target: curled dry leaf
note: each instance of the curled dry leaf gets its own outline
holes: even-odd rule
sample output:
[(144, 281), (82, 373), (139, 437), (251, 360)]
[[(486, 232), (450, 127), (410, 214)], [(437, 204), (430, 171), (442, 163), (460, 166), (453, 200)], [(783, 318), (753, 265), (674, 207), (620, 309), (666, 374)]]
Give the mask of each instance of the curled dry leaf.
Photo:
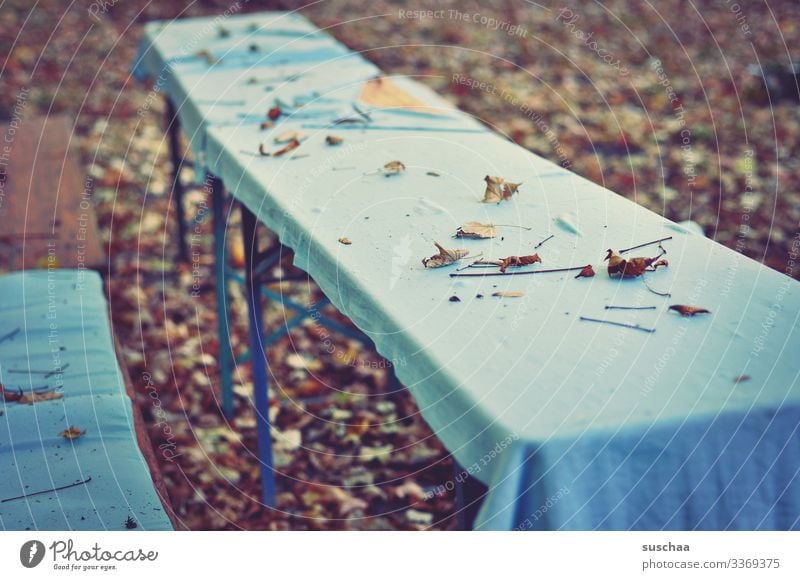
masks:
[(279, 157), (297, 148), (300, 144), (299, 140), (295, 139), (291, 139), (284, 147), (272, 153), (272, 157)]
[(84, 435), (86, 431), (74, 426), (71, 426), (58, 434), (65, 439), (73, 440), (78, 438)]
[(665, 254), (650, 258), (639, 257), (628, 259), (622, 258), (619, 254), (608, 248), (605, 260), (608, 261), (608, 272), (609, 276), (619, 276), (623, 278), (631, 278), (640, 276), (649, 271), (654, 271), (660, 266), (668, 266), (668, 261), (659, 258)]
[(388, 176), (402, 173), (406, 168), (402, 162), (398, 161), (390, 161), (383, 166), (383, 173)]
[(289, 143), (295, 140), (299, 141), (303, 139), (305, 135), (301, 131), (289, 130), (291, 131), (286, 131), (280, 134), (273, 139), (276, 144), (282, 144)]
[(711, 312), (704, 308), (692, 306), (684, 305), (671, 305), (667, 310), (673, 310), (679, 313), (683, 316), (694, 316), (698, 314), (709, 313)]
[(353, 243), (352, 242), (349, 238), (345, 237), (342, 237), (338, 240), (340, 244), (346, 245), (350, 245)]
[(520, 267), (530, 265), (537, 263), (541, 263), (541, 259), (537, 252), (527, 256), (509, 256), (500, 260), (500, 272), (505, 272), (510, 267)]
[(595, 272), (592, 266), (593, 265), (587, 265), (575, 276), (576, 280), (577, 278), (586, 277), (593, 277), (595, 276)]
[(258, 151), (261, 156), (270, 156), (270, 153), (266, 151), (265, 147), (263, 143), (260, 143), (259, 146)]
[(434, 241), (434, 244), (440, 252), (428, 258), (423, 259), (422, 262), (425, 268), (438, 268), (452, 264), (462, 259), (468, 255), (469, 251), (465, 249), (455, 249), (449, 250), (444, 248), (438, 243)]
[(18, 402), (21, 404), (32, 404), (37, 402), (61, 399), (63, 398), (63, 393), (52, 390), (42, 391), (38, 392), (34, 391), (28, 394), (25, 394), (20, 397)]
[(493, 292), (492, 296), (497, 297), (521, 297), (525, 295), (524, 292), (514, 291), (501, 291), (497, 292)]
[(277, 106), (270, 108), (267, 114), (268, 120), (269, 118), (272, 122), (276, 120), (282, 115), (282, 111), (280, 107)]
[(516, 183), (506, 182), (503, 177), (487, 175), (484, 179), (486, 183), (486, 187), (483, 200), (483, 203), (499, 203), (504, 200), (510, 199), (518, 190), (521, 183)]
[(335, 135), (327, 135), (325, 140), (327, 145), (331, 146), (335, 146), (340, 144), (343, 142), (343, 138), (340, 137)]
[(208, 65), (216, 65), (219, 61), (210, 51), (206, 50), (201, 50), (197, 52), (196, 51), (195, 56), (204, 60), (205, 60)]
[(24, 396), (21, 389), (17, 392), (9, 391), (5, 389), (4, 385), (0, 382), (0, 399), (6, 402), (16, 402), (20, 400)]
[(495, 226), (491, 224), (485, 224), (472, 221), (473, 222), (468, 222), (459, 227), (455, 235), (460, 238), (486, 239), (496, 237), (497, 233)]

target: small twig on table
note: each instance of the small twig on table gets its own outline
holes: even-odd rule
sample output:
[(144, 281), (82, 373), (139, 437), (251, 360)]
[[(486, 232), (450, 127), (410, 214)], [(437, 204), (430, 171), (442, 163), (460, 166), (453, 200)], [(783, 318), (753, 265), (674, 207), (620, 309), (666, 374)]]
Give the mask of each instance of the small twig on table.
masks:
[(612, 321), (592, 318), (581, 316), (579, 320), (606, 324), (628, 328), (632, 329), (639, 330), (650, 333), (654, 333), (655, 329), (643, 327), (637, 324), (634, 325), (621, 322)]
[[(625, 253), (632, 250), (637, 249), (651, 245), (656, 244), (660, 244), (661, 242), (673, 239), (673, 236), (669, 236), (664, 238), (640, 244), (635, 246), (620, 250), (619, 252), (620, 254)], [(663, 247), (662, 250), (663, 252)]]
[(551, 235), (544, 239), (535, 246), (534, 249), (538, 249), (540, 247), (545, 243), (554, 237), (554, 234), (551, 234)]
[(20, 327), (18, 327), (13, 330), (0, 337), (0, 343), (1, 343), (7, 340), (13, 339), (20, 331)]
[(671, 297), (671, 293), (666, 292), (666, 293), (659, 292), (650, 287), (647, 283), (645, 279), (644, 275), (642, 275), (641, 279), (643, 283), (649, 292), (650, 291), (652, 293), (662, 297)]
[(622, 306), (606, 305), (605, 308), (607, 310), (654, 310), (658, 307), (654, 306), (644, 306), (640, 307), (632, 306)]
[(89, 483), (92, 479), (90, 476), (84, 480), (79, 481), (69, 484), (49, 489), (23, 494), (19, 496), (4, 499), (0, 500), (1, 503), (22, 499), (38, 495), (55, 492), (75, 487)]
[(462, 274), (456, 273), (451, 273), (449, 277), (474, 277), (497, 276), (503, 276), (526, 275), (563, 272), (576, 271), (584, 270), (585, 266), (574, 267), (553, 269), (507, 272), (467, 273)]

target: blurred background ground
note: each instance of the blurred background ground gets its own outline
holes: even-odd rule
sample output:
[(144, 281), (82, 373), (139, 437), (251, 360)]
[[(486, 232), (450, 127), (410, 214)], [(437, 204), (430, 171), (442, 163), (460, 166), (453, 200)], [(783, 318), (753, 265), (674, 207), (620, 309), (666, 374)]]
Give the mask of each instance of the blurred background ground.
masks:
[[(110, 258), (106, 271), (115, 328), (156, 448), (166, 440), (164, 427), (155, 423), (146, 377), (152, 377), (181, 455), (161, 465), (177, 515), (191, 529), (447, 529), (453, 526), (453, 496), (427, 494), (451, 477), (452, 463), (406, 393), (390, 396), (385, 361), (355, 341), (336, 339), (350, 356), (336, 359), (322, 352), (315, 325), (303, 326), (269, 350), (273, 376), (272, 411), (279, 481), (279, 511), (273, 512), (260, 506), (251, 381), (245, 364), (236, 373), (237, 418), (228, 422), (219, 411), (210, 224), (202, 221), (199, 250), (207, 284), (199, 299), (191, 297), (192, 276), (188, 266), (178, 265), (169, 193), (169, 166), (163, 128), (164, 104), (128, 75), (145, 21), (223, 13), (232, 3), (212, 0), (190, 3), (131, 0), (76, 2), (6, 0), (0, 6), (0, 116), (10, 117), (21, 90), (30, 89), (23, 115), (69, 114), (76, 119), (76, 145), (94, 182), (94, 199)], [(745, 2), (623, 1), (557, 3), (452, 1), (414, 3), (322, 0), (301, 12), (390, 73), (412, 75), (521, 145), (674, 220), (695, 219), (709, 237), (785, 273), (793, 237), (800, 235), (800, 120), (797, 101), (764, 93), (751, 65), (778, 70), (799, 59), (800, 5), (794, 1)], [(236, 353), (246, 350), (246, 312), (240, 288), (232, 287), (231, 338)], [(301, 6), (294, 2), (240, 2), (242, 12)], [(206, 195), (197, 189), (188, 195), (189, 220), (201, 212)], [(473, 89), (454, 80), (454, 74), (492, 84), (496, 90)], [(300, 300), (319, 299), (319, 291), (310, 283), (292, 291)], [(444, 17), (408, 18), (407, 10), (441, 10)], [(271, 308), (266, 319), (280, 323), (283, 313)], [(236, 222), (228, 229), (236, 247)], [(492, 27), (489, 18), (509, 26)]]

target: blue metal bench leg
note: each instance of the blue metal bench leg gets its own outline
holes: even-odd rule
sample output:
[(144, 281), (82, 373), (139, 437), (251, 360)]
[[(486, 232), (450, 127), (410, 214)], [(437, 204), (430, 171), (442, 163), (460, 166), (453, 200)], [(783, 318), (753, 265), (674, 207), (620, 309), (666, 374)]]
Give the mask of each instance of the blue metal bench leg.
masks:
[(216, 294), (216, 307), (218, 319), (219, 365), (223, 413), (229, 418), (233, 417), (234, 412), (232, 382), (232, 355), (229, 337), (229, 330), (226, 267), (226, 245), (225, 241), (226, 223), (224, 212), (224, 189), (221, 179), (209, 175), (207, 181), (211, 180), (212, 198), (213, 228), (214, 258)]
[(171, 100), (167, 99), (166, 121), (173, 175), (172, 186), (172, 194), (174, 198), (178, 232), (179, 259), (184, 262), (189, 262), (189, 254), (187, 244), (187, 228), (183, 203), (184, 199), (184, 188), (180, 178), (180, 173), (183, 157), (180, 151), (179, 137), (180, 125), (175, 107)]
[(246, 290), (248, 305), (252, 375), (256, 410), (258, 449), (261, 463), (262, 500), (268, 507), (275, 507), (275, 481), (272, 452), (272, 444), (269, 417), (268, 373), (266, 354), (262, 340), (263, 332), (263, 323), (259, 288), (253, 276), (254, 258), (257, 252), (256, 218), (245, 206), (241, 204), (242, 228), (245, 260)]

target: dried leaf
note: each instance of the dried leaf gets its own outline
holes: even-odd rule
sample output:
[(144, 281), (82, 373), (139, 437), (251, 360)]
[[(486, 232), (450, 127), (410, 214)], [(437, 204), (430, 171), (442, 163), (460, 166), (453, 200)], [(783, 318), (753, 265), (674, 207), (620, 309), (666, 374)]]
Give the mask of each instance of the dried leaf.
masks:
[(608, 261), (608, 272), (609, 276), (619, 276), (623, 278), (631, 278), (641, 276), (647, 271), (653, 271), (660, 266), (668, 266), (668, 261), (660, 259), (663, 254), (651, 258), (639, 257), (628, 259), (623, 258), (609, 248), (605, 260)]
[(394, 175), (399, 174), (406, 169), (405, 165), (399, 161), (390, 161), (383, 166), (383, 173), (388, 176), (389, 175)]
[(38, 392), (34, 391), (29, 394), (25, 394), (20, 397), (18, 402), (21, 404), (31, 404), (42, 401), (55, 400), (63, 398), (63, 393), (52, 390), (42, 391)]
[(193, 55), (199, 58), (204, 59), (209, 66), (217, 64), (220, 60), (214, 57), (210, 51), (206, 50), (201, 50), (197, 52)]
[(530, 265), (537, 263), (541, 263), (541, 259), (537, 252), (527, 256), (509, 256), (500, 260), (500, 272), (505, 272), (510, 267), (520, 267)]
[(325, 140), (327, 145), (331, 146), (335, 146), (340, 144), (343, 142), (343, 138), (340, 137), (335, 135), (327, 135)]
[(20, 400), (24, 396), (21, 389), (17, 392), (12, 392), (5, 389), (4, 385), (0, 382), (0, 397), (6, 402), (16, 402)]
[(400, 499), (409, 498), (413, 500), (423, 500), (426, 496), (426, 492), (421, 486), (412, 480), (409, 480), (394, 489), (394, 495)]
[(353, 243), (352, 242), (349, 238), (345, 237), (342, 237), (338, 240), (340, 244), (346, 245), (350, 245)]
[(261, 130), (265, 130), (273, 126), (274, 123), (271, 121), (265, 121), (261, 123), (260, 128)]
[(276, 106), (270, 109), (267, 114), (268, 120), (269, 118), (272, 122), (276, 120), (282, 115), (282, 111), (280, 107)]
[(587, 277), (593, 277), (595, 276), (595, 272), (592, 266), (593, 265), (587, 265), (574, 277), (576, 278)]
[(422, 262), (425, 268), (436, 268), (446, 266), (454, 263), (462, 259), (468, 255), (469, 251), (465, 249), (456, 249), (450, 250), (443, 248), (438, 242), (433, 242), (439, 251), (436, 255), (423, 259)]
[(465, 224), (458, 228), (455, 236), (461, 238), (486, 239), (496, 237), (497, 233), (495, 226), (491, 224), (485, 224), (472, 221)]
[(78, 438), (84, 435), (86, 431), (74, 426), (71, 426), (58, 434), (65, 439), (73, 440)]
[(282, 148), (272, 153), (272, 157), (279, 157), (299, 147), (301, 143), (297, 139), (293, 139)]
[(525, 292), (513, 291), (500, 291), (498, 292), (494, 292), (491, 296), (498, 297), (521, 297), (525, 295)]
[(518, 190), (521, 183), (516, 183), (506, 182), (503, 177), (487, 175), (484, 179), (486, 183), (486, 187), (483, 200), (483, 203), (499, 203), (504, 200), (510, 199)]
[(710, 313), (710, 311), (704, 308), (692, 306), (684, 305), (672, 305), (667, 309), (676, 311), (683, 316), (694, 316), (698, 314), (706, 313)]
[(304, 134), (301, 131), (292, 130), (286, 131), (280, 134), (273, 139), (276, 144), (281, 144), (290, 143), (293, 141), (299, 141), (304, 138)]

